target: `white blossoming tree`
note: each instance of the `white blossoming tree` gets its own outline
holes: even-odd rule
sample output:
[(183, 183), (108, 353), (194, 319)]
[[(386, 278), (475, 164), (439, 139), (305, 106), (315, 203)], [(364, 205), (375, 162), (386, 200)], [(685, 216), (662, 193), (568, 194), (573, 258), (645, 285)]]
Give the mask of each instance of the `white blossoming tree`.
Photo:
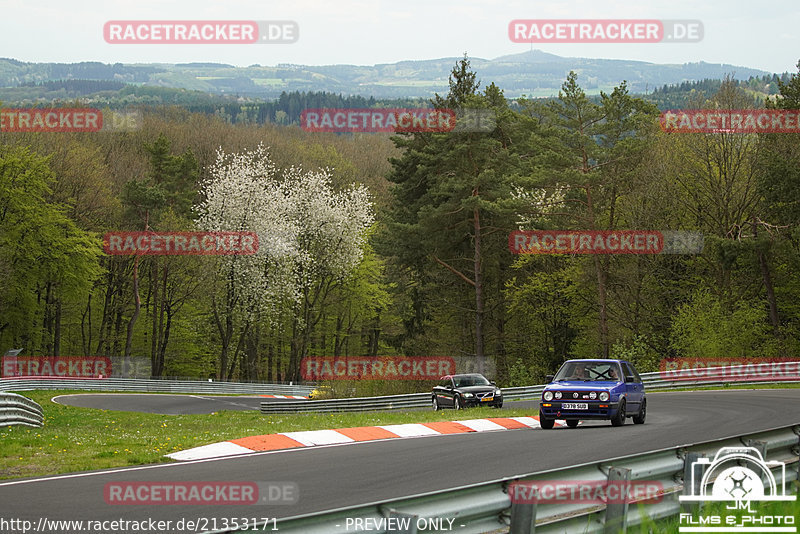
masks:
[(566, 192), (565, 188), (560, 184), (556, 184), (554, 189), (549, 195), (547, 189), (543, 188), (527, 188), (520, 186), (516, 186), (511, 190), (511, 198), (518, 202), (520, 206), (517, 216), (517, 225), (520, 230), (531, 230), (535, 229), (536, 220), (543, 218), (555, 213), (556, 209), (562, 206), (565, 202)]
[(209, 179), (201, 186), (204, 199), (196, 208), (198, 228), (209, 231), (251, 231), (257, 233), (259, 246), (255, 255), (223, 256), (216, 258), (215, 273), (216, 286), (212, 298), (214, 318), (221, 340), (219, 377), (233, 376), (238, 355), (253, 325), (277, 321), (283, 309), (292, 310), (292, 351), (289, 374), (295, 380), (299, 378), (299, 360), (305, 355), (309, 330), (319, 318), (312, 313), (334, 286), (346, 279), (362, 262), (366, 231), (373, 222), (372, 205), (365, 186), (357, 186), (338, 192), (332, 189), (330, 170), (306, 171), (293, 167), (280, 173), (271, 161), (267, 149), (261, 145), (254, 150), (230, 155), (219, 151)]
[(292, 219), (299, 222), (296, 237), (295, 280), (301, 294), (292, 318), (292, 340), (289, 367), (289, 376), (293, 381), (300, 378), (300, 360), (307, 352), (311, 330), (322, 316), (317, 311), (333, 289), (338, 288), (357, 268), (362, 260), (367, 231), (374, 221), (369, 193), (364, 185), (337, 192), (332, 188), (330, 171), (326, 169), (312, 172), (306, 172), (294, 167), (286, 172), (284, 184)]

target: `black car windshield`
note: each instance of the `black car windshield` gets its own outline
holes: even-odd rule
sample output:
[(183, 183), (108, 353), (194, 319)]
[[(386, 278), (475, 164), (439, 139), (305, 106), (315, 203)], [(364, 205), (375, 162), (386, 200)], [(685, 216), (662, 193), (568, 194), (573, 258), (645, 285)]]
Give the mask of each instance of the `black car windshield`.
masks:
[(466, 376), (458, 376), (454, 377), (455, 387), (460, 387), (479, 386), (490, 385), (489, 381), (484, 377), (480, 375), (470, 375)]
[(573, 362), (567, 362), (562, 366), (554, 377), (554, 381), (619, 381), (621, 374), (619, 364), (615, 362), (598, 362), (577, 361)]

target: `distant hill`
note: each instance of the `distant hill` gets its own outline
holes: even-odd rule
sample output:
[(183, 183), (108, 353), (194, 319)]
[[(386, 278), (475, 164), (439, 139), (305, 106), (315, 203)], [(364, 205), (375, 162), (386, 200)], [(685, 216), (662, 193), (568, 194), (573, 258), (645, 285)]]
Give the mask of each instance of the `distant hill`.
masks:
[[(62, 83), (66, 80), (90, 80), (199, 91), (216, 95), (227, 95), (272, 100), (287, 92), (321, 91), (382, 99), (427, 98), (447, 92), (449, 73), (460, 57), (434, 59), (367, 66), (349, 65), (310, 66), (289, 64), (273, 66), (250, 65), (246, 68), (217, 63), (146, 64), (106, 64), (98, 62), (66, 63), (28, 63), (0, 57), (0, 100), (13, 101), (46, 97), (42, 91), (55, 89), (51, 82), (61, 82), (59, 95), (73, 96), (81, 91)], [(648, 93), (659, 87), (709, 79), (720, 79), (729, 74), (740, 81), (772, 74), (762, 70), (727, 64), (696, 63), (676, 64), (658, 64), (639, 61), (562, 57), (536, 50), (491, 59), (469, 58), (481, 81), (495, 83), (511, 98), (522, 95), (544, 97), (556, 95), (570, 70), (578, 72), (580, 85), (590, 94), (608, 91), (625, 79), (632, 93)]]

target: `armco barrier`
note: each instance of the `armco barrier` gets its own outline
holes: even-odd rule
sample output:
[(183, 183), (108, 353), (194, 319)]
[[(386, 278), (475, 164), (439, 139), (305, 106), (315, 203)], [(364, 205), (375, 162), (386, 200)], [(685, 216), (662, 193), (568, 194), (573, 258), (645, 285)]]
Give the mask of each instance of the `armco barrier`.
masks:
[[(277, 521), (277, 527), (283, 534), (332, 534), (353, 532), (347, 525), (347, 518), (369, 519), (372, 526), (388, 518), (410, 518), (413, 524), (419, 519), (454, 518), (460, 534), (475, 534), (510, 528), (512, 534), (538, 534), (562, 532), (601, 533), (619, 532), (621, 526), (633, 527), (646, 522), (677, 515), (681, 510), (678, 497), (684, 489), (687, 469), (698, 457), (712, 458), (720, 448), (749, 446), (758, 449), (767, 460), (777, 460), (786, 464), (786, 477), (782, 480), (780, 468), (773, 472), (778, 483), (786, 481), (787, 495), (791, 490), (789, 482), (798, 479), (798, 459), (800, 426), (794, 425), (763, 432), (675, 447), (578, 465), (573, 467), (543, 471), (450, 489), (287, 518)], [(515, 482), (552, 480), (557, 481), (595, 481), (620, 480), (620, 473), (625, 480), (656, 482), (661, 488), (661, 498), (650, 502), (638, 502), (623, 506), (569, 501), (545, 504), (512, 504), (508, 486)], [(385, 529), (375, 529), (370, 532), (383, 533)], [(235, 529), (214, 532), (234, 532)], [(427, 532), (441, 532), (435, 528)], [(256, 528), (268, 528), (262, 524)]]
[[(431, 392), (401, 395), (319, 400), (298, 400), (277, 402), (265, 401), (261, 403), (261, 414), (324, 412), (353, 412), (401, 409), (425, 407), (431, 405)], [(641, 376), (647, 391), (703, 387), (723, 386), (727, 384), (748, 385), (774, 383), (770, 381), (743, 381), (731, 379), (730, 367), (704, 368), (705, 377), (693, 379), (665, 379), (666, 372), (643, 373)], [(545, 385), (536, 385), (523, 387), (502, 388), (504, 401), (517, 400), (539, 400)], [(789, 383), (800, 382), (799, 378), (779, 381)]]
[(21, 425), (40, 427), (43, 425), (43, 414), (41, 406), (37, 403), (23, 396), (13, 393), (0, 393), (0, 426)]
[(114, 378), (95, 379), (34, 377), (0, 379), (0, 391), (57, 390), (113, 391), (132, 392), (182, 393), (193, 394), (235, 394), (307, 395), (313, 390), (313, 386), (257, 383), (244, 383), (217, 381), (213, 382)]
[(418, 393), (414, 394), (368, 397), (315, 400), (291, 400), (276, 402), (261, 402), (261, 413), (266, 414), (315, 412), (351, 412), (413, 408), (430, 406), (431, 402), (431, 393)]

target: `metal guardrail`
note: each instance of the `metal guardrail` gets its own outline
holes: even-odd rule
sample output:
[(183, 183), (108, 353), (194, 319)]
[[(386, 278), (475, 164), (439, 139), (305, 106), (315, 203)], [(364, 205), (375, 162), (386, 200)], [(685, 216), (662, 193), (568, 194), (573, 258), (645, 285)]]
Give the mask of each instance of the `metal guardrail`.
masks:
[[(390, 531), (379, 526), (389, 518), (410, 518), (412, 526), (419, 520), (427, 520), (429, 525), (438, 519), (453, 519), (459, 534), (477, 534), (510, 528), (513, 534), (580, 532), (585, 533), (617, 533), (623, 525), (631, 527), (678, 514), (682, 509), (677, 497), (682, 493), (693, 462), (699, 457), (712, 457), (722, 447), (753, 447), (759, 450), (765, 460), (777, 460), (786, 463), (785, 480), (779, 471), (774, 473), (777, 482), (799, 480), (800, 426), (792, 425), (771, 430), (729, 438), (684, 445), (643, 453), (586, 463), (572, 467), (542, 471), (444, 490), (288, 518), (277, 521), (277, 529), (286, 534), (332, 534), (363, 531), (354, 527), (353, 519), (369, 520), (371, 534), (382, 534)], [(560, 482), (574, 481), (576, 485), (590, 481), (601, 483), (621, 478), (625, 481), (655, 482), (659, 484), (661, 499), (632, 503), (628, 506), (619, 506), (612, 502), (586, 504), (572, 500), (545, 504), (513, 504), (509, 491), (514, 491), (513, 483), (551, 480)], [(452, 532), (445, 521), (442, 529), (432, 528), (425, 532)], [(221, 530), (216, 532), (233, 532), (237, 530)]]
[(379, 410), (385, 410), (426, 407), (431, 405), (431, 393), (417, 393), (413, 394), (368, 397), (313, 400), (290, 400), (275, 402), (261, 402), (261, 414), (297, 413), (314, 412), (318, 413), (337, 412), (353, 412)]
[(0, 393), (0, 426), (23, 425), (38, 427), (43, 426), (43, 412), (41, 406), (37, 403), (23, 396), (13, 393)]
[(151, 392), (168, 393), (217, 394), (254, 394), (291, 395), (308, 395), (314, 388), (310, 386), (278, 384), (228, 382), (220, 381), (209, 382), (197, 381), (182, 381), (168, 380), (108, 378), (99, 379), (85, 378), (65, 378), (30, 377), (26, 378), (0, 378), (0, 391), (59, 390), (65, 389), (95, 391)]
[[(665, 389), (677, 389), (691, 387), (721, 386), (730, 384), (739, 385), (794, 383), (800, 382), (800, 362), (782, 362), (787, 366), (795, 366), (798, 370), (782, 378), (777, 377), (778, 373), (774, 376), (767, 373), (759, 379), (752, 378), (757, 372), (746, 374), (742, 371), (747, 367), (742, 365), (697, 369), (690, 371), (663, 371), (641, 374), (645, 388), (652, 390)], [(702, 376), (692, 378), (696, 374), (700, 374)]]
[[(364, 411), (401, 409), (425, 407), (431, 405), (431, 392), (400, 395), (316, 400), (297, 400), (276, 402), (266, 401), (261, 403), (261, 414), (299, 413), (356, 412)], [(647, 391), (693, 387), (722, 386), (727, 384), (748, 385), (770, 383), (775, 381), (757, 380), (742, 380), (730, 371), (736, 367), (702, 368), (704, 376), (699, 378), (675, 378), (675, 374), (668, 371), (645, 373), (640, 375)], [(515, 400), (538, 400), (546, 385), (535, 385), (522, 387), (502, 388), (504, 401)], [(800, 376), (783, 380), (779, 382), (793, 383), (800, 382)], [(790, 362), (799, 366), (800, 362)]]
[[(261, 414), (300, 413), (315, 412), (319, 413), (338, 412), (352, 412), (401, 409), (425, 407), (431, 406), (431, 392), (384, 396), (312, 400), (296, 400), (275, 402), (271, 401), (265, 401), (261, 403)], [(543, 385), (526, 387), (506, 388), (502, 389), (504, 400), (538, 399), (544, 387)]]

